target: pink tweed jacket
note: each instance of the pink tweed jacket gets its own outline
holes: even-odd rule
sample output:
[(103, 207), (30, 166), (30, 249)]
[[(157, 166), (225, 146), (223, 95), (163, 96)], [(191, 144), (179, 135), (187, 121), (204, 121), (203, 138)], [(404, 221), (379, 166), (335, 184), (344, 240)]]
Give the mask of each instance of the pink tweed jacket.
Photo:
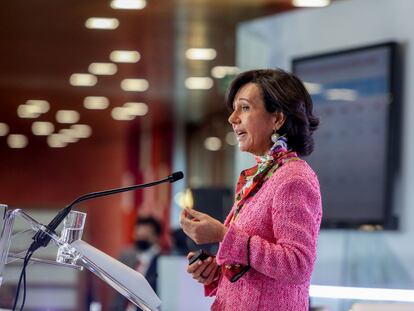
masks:
[(235, 283), (231, 283), (227, 278), (222, 275), (217, 283), (205, 287), (205, 293), (209, 296), (217, 295), (211, 310), (240, 311), (268, 310), (289, 311), (308, 311), (308, 294), (311, 276), (316, 256), (316, 247), (322, 213), (321, 197), (317, 176), (304, 160), (291, 161), (280, 167), (252, 198), (248, 200), (235, 222), (229, 225), (234, 209), (230, 213), (227, 218), (225, 224), (229, 226), (228, 231), (220, 245), (216, 260), (219, 265), (240, 263), (247, 264), (247, 239), (251, 235), (250, 248), (250, 259), (251, 269)]

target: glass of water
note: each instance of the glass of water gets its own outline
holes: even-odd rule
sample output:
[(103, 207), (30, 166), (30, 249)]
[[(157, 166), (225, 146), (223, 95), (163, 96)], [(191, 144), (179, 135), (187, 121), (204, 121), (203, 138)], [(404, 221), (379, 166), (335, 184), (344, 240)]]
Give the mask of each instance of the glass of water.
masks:
[[(71, 211), (63, 221), (63, 228), (61, 234), (60, 241), (66, 244), (70, 244), (73, 242), (82, 238), (86, 217), (86, 213), (81, 212), (77, 211)], [(69, 264), (75, 264), (78, 258), (77, 253), (65, 245), (61, 245), (58, 250), (57, 257), (57, 262)]]

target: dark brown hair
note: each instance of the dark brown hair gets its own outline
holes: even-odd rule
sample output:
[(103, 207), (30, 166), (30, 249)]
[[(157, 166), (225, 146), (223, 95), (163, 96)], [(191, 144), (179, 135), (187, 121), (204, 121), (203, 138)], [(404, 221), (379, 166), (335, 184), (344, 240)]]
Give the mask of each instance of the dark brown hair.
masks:
[(153, 217), (149, 216), (147, 217), (139, 217), (136, 222), (136, 226), (145, 225), (149, 225), (153, 227), (155, 234), (156, 232), (157, 237), (160, 237), (162, 232), (161, 224), (159, 223), (160, 222)]
[(225, 102), (230, 111), (233, 111), (233, 103), (236, 95), (240, 88), (249, 83), (253, 83), (257, 85), (262, 95), (266, 110), (270, 113), (277, 112), (281, 112), (286, 116), (286, 120), (282, 127), (278, 130), (278, 135), (285, 135), (288, 140), (288, 145), (301, 156), (306, 156), (312, 153), (314, 146), (314, 141), (312, 135), (319, 125), (319, 119), (312, 114), (313, 104), (310, 96), (303, 84), (296, 76), (280, 69), (265, 69), (263, 70), (254, 70), (241, 73), (233, 80), (226, 94)]

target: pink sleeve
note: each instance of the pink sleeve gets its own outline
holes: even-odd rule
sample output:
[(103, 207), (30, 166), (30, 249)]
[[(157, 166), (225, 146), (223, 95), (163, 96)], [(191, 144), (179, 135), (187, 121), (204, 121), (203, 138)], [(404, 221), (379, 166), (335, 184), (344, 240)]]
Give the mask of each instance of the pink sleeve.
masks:
[[(276, 242), (272, 243), (256, 235), (251, 236), (250, 249), (250, 263), (252, 268), (263, 274), (286, 283), (299, 284), (309, 281), (316, 255), (316, 242), (319, 230), (321, 214), (321, 204), (319, 188), (310, 182), (298, 176), (289, 180), (278, 186), (271, 201), (273, 232)], [(239, 263), (247, 265), (247, 243), (249, 235), (240, 229), (235, 222), (230, 227), (220, 246), (217, 256), (217, 261), (219, 265)]]

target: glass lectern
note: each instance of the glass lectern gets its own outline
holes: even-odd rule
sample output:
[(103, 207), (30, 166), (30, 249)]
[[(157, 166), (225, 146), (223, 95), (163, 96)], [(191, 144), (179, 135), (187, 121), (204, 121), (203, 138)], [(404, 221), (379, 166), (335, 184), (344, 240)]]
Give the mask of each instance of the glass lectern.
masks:
[[(14, 261), (24, 259), (27, 249), (23, 249), (16, 252), (11, 250), (16, 249), (11, 246), (20, 238), (26, 239), (27, 245), (31, 245), (31, 237), (35, 235), (39, 231), (49, 235), (52, 243), (59, 247), (65, 247), (67, 251), (76, 255), (77, 260), (75, 264), (58, 262), (52, 260), (32, 257), (31, 262), (36, 263), (59, 266), (63, 268), (71, 268), (81, 270), (85, 267), (111, 286), (135, 305), (146, 311), (160, 310), (161, 301), (151, 287), (142, 274), (132, 269), (92, 246), (82, 240), (77, 240), (69, 244), (62, 241), (61, 237), (47, 231), (45, 226), (38, 222), (20, 209), (8, 210), (6, 205), (0, 205), (0, 288), (3, 280), (3, 273), (7, 266)], [(14, 224), (17, 219), (21, 220), (28, 226), (23, 230), (16, 230)]]

